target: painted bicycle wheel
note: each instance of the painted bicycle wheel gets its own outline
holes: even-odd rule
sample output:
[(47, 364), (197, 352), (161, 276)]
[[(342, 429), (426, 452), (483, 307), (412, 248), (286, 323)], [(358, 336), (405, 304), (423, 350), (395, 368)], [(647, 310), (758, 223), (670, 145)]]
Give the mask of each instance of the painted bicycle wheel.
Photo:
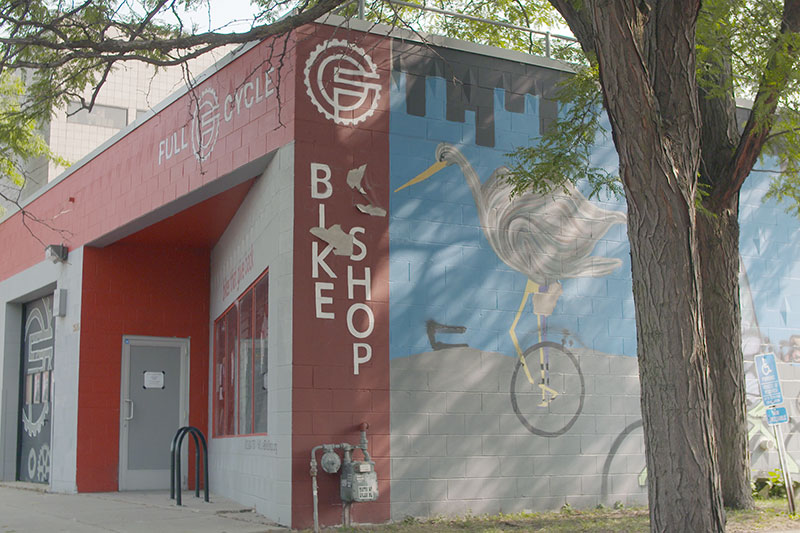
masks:
[[(533, 345), (524, 352), (525, 361), (533, 376), (538, 377), (536, 370), (544, 371), (547, 376), (547, 385), (558, 393), (554, 398), (543, 397), (542, 390), (538, 383), (531, 384), (526, 377), (520, 359), (517, 360), (511, 379), (510, 394), (512, 409), (524, 427), (532, 434), (547, 437), (555, 437), (564, 434), (575, 424), (583, 409), (585, 393), (585, 381), (577, 358), (562, 345), (554, 342), (545, 341)], [(546, 360), (546, 365), (541, 364), (542, 357)]]

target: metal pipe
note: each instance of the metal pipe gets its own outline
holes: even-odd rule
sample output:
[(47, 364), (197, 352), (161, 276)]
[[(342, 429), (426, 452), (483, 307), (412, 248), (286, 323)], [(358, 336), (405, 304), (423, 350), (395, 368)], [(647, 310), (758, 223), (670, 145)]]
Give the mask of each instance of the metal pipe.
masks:
[(500, 21), (496, 21), (480, 17), (473, 16), (433, 7), (419, 5), (399, 0), (382, 0), (386, 3), (438, 14), (460, 19), (483, 23), (491, 25), (499, 26), (543, 36), (547, 39), (546, 45), (549, 48), (550, 37), (563, 40), (577, 44), (577, 39), (570, 36), (555, 34), (545, 31), (536, 30), (531, 28), (517, 25)]
[(318, 504), (317, 466), (317, 464), (315, 456), (316, 452), (324, 446), (320, 445), (313, 448), (311, 452), (310, 470), (310, 474), (312, 478), (312, 491), (313, 509), (314, 533), (319, 533), (320, 531), (319, 527)]
[(360, 442), (358, 446), (362, 451), (363, 454), (366, 461), (372, 461), (368, 452), (368, 442), (366, 432), (369, 427), (368, 423), (364, 422), (359, 426), (360, 432)]
[(790, 514), (794, 514), (795, 510), (794, 491), (785, 451), (783, 440), (783, 436), (781, 424), (775, 424), (773, 427), (779, 455), (779, 459), (786, 491), (787, 495), (787, 501)]
[(365, 0), (358, 0), (358, 18), (362, 20), (366, 19), (365, 18)]
[(343, 527), (347, 528), (351, 527), (351, 508), (352, 502), (342, 502), (343, 507), (342, 516), (343, 523)]
[(546, 32), (545, 37), (545, 43), (546, 57), (550, 58), (551, 54), (551, 36), (550, 32)]

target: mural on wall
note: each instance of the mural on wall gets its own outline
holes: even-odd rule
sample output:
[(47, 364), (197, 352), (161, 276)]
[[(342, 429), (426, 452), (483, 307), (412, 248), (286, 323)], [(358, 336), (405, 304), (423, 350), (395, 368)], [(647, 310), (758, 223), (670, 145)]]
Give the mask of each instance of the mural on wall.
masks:
[[(640, 418), (635, 357), (636, 347), (624, 200), (603, 196), (587, 199), (580, 185), (546, 195), (528, 194), (510, 197), (506, 154), (535, 137), (555, 115), (555, 102), (548, 99), (561, 72), (445, 50), (432, 51), (395, 47), (391, 119), (390, 276), (393, 484), (392, 515), (511, 511), (562, 506), (567, 494), (591, 498), (594, 505), (604, 498), (632, 503), (644, 501), (640, 479), (644, 464), (641, 428), (628, 426)], [(609, 142), (598, 151), (597, 165), (616, 166), (616, 154)], [(406, 497), (401, 489), (406, 484), (431, 487), (429, 502), (414, 489)], [(610, 451), (613, 456), (602, 488), (603, 466)], [(629, 437), (612, 451), (615, 439), (622, 433)], [(446, 496), (434, 496), (442, 482), (447, 485)]]
[[(535, 139), (557, 112), (552, 89), (562, 74), (554, 70), (461, 52), (403, 44), (394, 47), (392, 90), (391, 145), (390, 250), (393, 516), (553, 508), (564, 504), (585, 505), (646, 502), (647, 471), (645, 465), (630, 262), (624, 199), (602, 196), (586, 199), (581, 185), (545, 196), (527, 194), (511, 198), (505, 181), (508, 152)], [(746, 184), (742, 197), (742, 341), (749, 374), (753, 354), (771, 351), (787, 364), (800, 360), (800, 331), (792, 328), (799, 318), (791, 303), (800, 293), (800, 264), (787, 259), (800, 250), (800, 232), (796, 221), (771, 202), (764, 203), (765, 181), (756, 177)], [(761, 472), (777, 468), (773, 433), (766, 424), (754, 377), (748, 375), (748, 416), (753, 468)], [(613, 170), (618, 163), (611, 139), (597, 138), (592, 164)], [(800, 396), (800, 365), (781, 366), (785, 396), (794, 404)], [(793, 415), (785, 442), (797, 458), (800, 425)], [(430, 487), (430, 497), (416, 489), (402, 492), (404, 486)], [(759, 276), (749, 282), (744, 266)]]
[[(568, 181), (563, 195), (542, 195), (529, 192), (512, 197), (512, 184), (507, 180), (509, 169), (499, 166), (483, 184), (475, 169), (456, 146), (443, 142), (436, 147), (435, 163), (400, 187), (395, 192), (426, 180), (447, 166), (457, 165), (471, 192), (477, 212), (481, 230), (492, 249), (503, 263), (525, 276), (527, 280), (517, 312), (510, 326), (509, 333), (519, 360), (511, 381), (511, 400), (513, 408), (523, 425), (533, 433), (545, 436), (555, 436), (569, 429), (580, 414), (584, 397), (581, 389), (579, 406), (565, 425), (557, 431), (544, 431), (532, 426), (524, 413), (530, 410), (521, 406), (516, 381), (521, 366), (529, 384), (539, 387), (541, 395), (538, 407), (547, 407), (560, 393), (550, 385), (550, 357), (557, 355), (569, 358), (583, 383), (577, 359), (560, 344), (543, 340), (547, 317), (551, 315), (563, 290), (560, 279), (605, 276), (621, 266), (621, 259), (590, 255), (598, 242), (614, 224), (625, 224), (626, 218), (622, 212), (603, 209), (591, 203)], [(527, 305), (529, 295), (537, 321), (538, 343), (523, 352), (516, 335), (516, 327)], [(538, 359), (538, 382), (533, 378), (527, 360), (530, 355)]]
[(24, 305), (24, 319), (25, 327), (23, 341), (21, 370), (22, 374), (23, 392), (20, 419), (20, 426), (18, 479), (22, 481), (48, 483), (50, 476), (50, 422), (52, 418), (51, 396), (53, 376), (54, 344), (54, 327), (51, 296), (47, 296)]
[[(766, 422), (766, 407), (762, 401), (755, 368), (753, 362), (754, 356), (763, 353), (773, 353), (783, 362), (794, 363), (794, 351), (792, 344), (797, 335), (789, 335), (789, 339), (773, 343), (762, 333), (754, 303), (753, 294), (744, 258), (741, 258), (739, 279), (740, 285), (740, 301), (742, 316), (742, 344), (746, 382), (746, 398), (749, 447), (754, 468), (761, 476), (766, 471), (777, 467), (774, 458), (768, 455), (777, 451), (777, 445), (774, 431)], [(784, 436), (787, 453), (787, 463), (790, 472), (794, 474), (800, 473), (800, 467), (791, 452), (797, 455), (797, 448), (789, 445), (800, 429), (800, 420), (795, 416), (790, 416), (788, 430)], [(784, 382), (783, 386), (786, 403), (794, 403), (794, 413), (800, 412), (800, 396), (796, 384)], [(796, 369), (798, 365), (792, 364), (780, 367), (783, 373), (791, 369)], [(788, 376), (781, 376), (783, 380), (793, 377), (794, 371)]]

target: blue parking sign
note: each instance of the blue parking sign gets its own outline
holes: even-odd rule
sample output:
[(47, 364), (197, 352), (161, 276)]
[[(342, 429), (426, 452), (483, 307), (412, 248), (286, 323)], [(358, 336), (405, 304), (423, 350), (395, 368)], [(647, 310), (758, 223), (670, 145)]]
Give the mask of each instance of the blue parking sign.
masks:
[(763, 403), (767, 406), (774, 406), (784, 402), (777, 370), (775, 355), (771, 353), (754, 356), (754, 360)]
[(788, 422), (789, 419), (787, 409), (784, 407), (774, 407), (766, 410), (766, 414), (767, 420), (768, 425), (772, 425), (784, 423)]

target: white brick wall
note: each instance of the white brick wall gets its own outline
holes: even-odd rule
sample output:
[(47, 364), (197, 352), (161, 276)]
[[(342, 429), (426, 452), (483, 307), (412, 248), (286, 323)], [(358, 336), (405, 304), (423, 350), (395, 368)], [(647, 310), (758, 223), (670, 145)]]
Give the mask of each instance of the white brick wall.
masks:
[[(223, 235), (212, 251), (211, 268), (211, 330), (213, 336), (213, 322), (265, 269), (269, 267), (269, 338), (268, 343), (269, 363), (268, 436), (212, 438), (210, 444), (210, 475), (212, 491), (247, 505), (252, 505), (261, 513), (278, 523), (289, 524), (291, 519), (291, 471), (292, 309), (292, 250), (279, 245), (287, 238), (291, 243), (293, 216), (293, 143), (278, 150), (265, 172), (255, 183)], [(222, 285), (226, 275), (252, 248), (254, 267), (238, 284), (239, 288), (224, 296)], [(253, 448), (253, 442), (267, 441), (277, 446), (277, 452)], [(213, 363), (209, 378), (213, 386)]]

